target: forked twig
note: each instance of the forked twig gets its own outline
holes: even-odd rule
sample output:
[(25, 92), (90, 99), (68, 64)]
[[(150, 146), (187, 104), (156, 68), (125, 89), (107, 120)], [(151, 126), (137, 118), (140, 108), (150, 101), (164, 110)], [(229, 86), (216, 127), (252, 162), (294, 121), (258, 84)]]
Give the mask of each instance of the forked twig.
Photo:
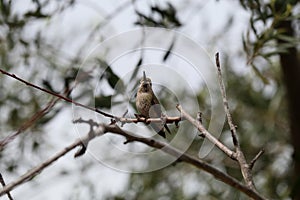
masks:
[(261, 150), (257, 153), (257, 154), (251, 161), (249, 164), (249, 168), (251, 169), (255, 166), (254, 165), (259, 158), (263, 155), (264, 151), (264, 149), (263, 149)]
[[(3, 187), (7, 186), (6, 185), (3, 177), (1, 173), (0, 174), (0, 182)], [(13, 199), (9, 191), (6, 193), (9, 200), (13, 200)]]

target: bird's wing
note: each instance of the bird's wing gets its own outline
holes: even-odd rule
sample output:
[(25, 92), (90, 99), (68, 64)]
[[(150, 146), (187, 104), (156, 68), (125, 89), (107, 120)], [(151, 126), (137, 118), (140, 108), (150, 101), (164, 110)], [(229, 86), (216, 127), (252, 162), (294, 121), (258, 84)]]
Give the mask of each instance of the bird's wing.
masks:
[(156, 96), (153, 94), (152, 103), (151, 101), (152, 105), (157, 104), (159, 104), (159, 102)]
[(157, 117), (160, 118), (162, 113), (161, 106), (156, 96), (154, 94), (151, 102), (151, 106), (152, 105), (150, 110), (149, 111), (149, 115), (153, 115), (151, 116), (149, 117), (155, 117), (153, 118)]
[[(152, 105), (149, 111), (149, 113), (150, 117), (159, 118), (163, 115), (162, 114), (161, 106), (156, 96), (154, 94), (151, 103)], [(168, 133), (171, 133), (167, 125), (166, 124), (156, 123), (151, 123), (152, 127), (160, 135), (165, 138), (165, 131), (163, 127), (167, 130)]]

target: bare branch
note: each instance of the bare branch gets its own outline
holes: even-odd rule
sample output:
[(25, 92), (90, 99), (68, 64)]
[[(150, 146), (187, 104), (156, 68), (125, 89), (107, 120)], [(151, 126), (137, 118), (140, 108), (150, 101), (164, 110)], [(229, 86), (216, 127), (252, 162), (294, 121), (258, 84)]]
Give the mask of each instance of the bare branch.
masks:
[[(62, 99), (77, 106), (82, 107), (86, 109), (91, 110), (100, 114), (106, 117), (111, 118), (117, 121), (117, 122), (121, 122), (122, 124), (127, 123), (134, 123), (143, 122), (145, 123), (156, 122), (173, 123), (178, 124), (182, 119), (179, 117), (164, 117), (164, 119), (158, 118), (143, 118), (145, 117), (129, 118), (116, 116), (109, 113), (104, 112), (94, 107), (89, 107), (91, 106), (84, 105), (69, 98), (62, 95), (46, 89), (33, 84), (18, 77), (14, 74), (9, 73), (1, 69), (0, 68), (0, 72), (17, 80), (29, 86), (39, 90), (47, 93), (60, 99)], [(0, 146), (1, 148), (2, 141), (0, 142)]]
[(24, 174), (16, 180), (7, 185), (1, 190), (0, 191), (0, 196), (1, 196), (12, 190), (17, 186), (32, 179), (33, 177), (37, 175), (43, 170), (50, 165), (63, 156), (67, 153), (74, 149), (76, 147), (82, 144), (82, 142), (81, 140), (77, 140), (72, 144), (66, 147), (61, 151), (56, 154), (55, 155), (39, 165), (33, 168)]
[(226, 112), (227, 121), (229, 125), (232, 134), (233, 142), (233, 143), (235, 147), (239, 147), (239, 140), (238, 142), (236, 131), (236, 127), (233, 123), (229, 108), (228, 100), (227, 100), (225, 88), (222, 75), (220, 63), (219, 58), (219, 53), (217, 52), (215, 56), (216, 58), (216, 64), (218, 72), (218, 76), (219, 84), (221, 91), (224, 106), (225, 114)]
[(255, 191), (245, 186), (235, 179), (214, 167), (199, 159), (182, 152), (169, 145), (151, 138), (145, 138), (138, 136), (137, 136), (132, 133), (125, 131), (120, 128), (115, 124), (111, 125), (106, 125), (102, 124), (99, 126), (103, 126), (105, 130), (104, 132), (109, 132), (120, 135), (126, 137), (127, 141), (133, 142), (134, 141), (140, 142), (157, 149), (161, 149), (162, 151), (180, 159), (180, 161), (188, 163), (194, 166), (211, 174), (218, 179), (223, 182), (239, 190), (249, 196), (255, 199), (259, 200), (266, 199), (263, 197)]
[(219, 59), (219, 53), (216, 53), (215, 57), (218, 74), (219, 85), (220, 87), (222, 96), (224, 108), (226, 115), (228, 124), (230, 128), (234, 146), (236, 150), (235, 155), (236, 153), (236, 158), (240, 166), (243, 177), (245, 182), (249, 188), (256, 191), (255, 185), (254, 184), (250, 165), (247, 162), (243, 152), (242, 151), (240, 147), (240, 146), (236, 131), (236, 127), (233, 123), (233, 121), (230, 112), (228, 101), (226, 95), (226, 93), (222, 75), (221, 71), (221, 67)]
[[(43, 109), (40, 110), (35, 113), (20, 126), (16, 132), (8, 136), (1, 140), (0, 141), (0, 151), (10, 142), (14, 140), (17, 136), (32, 126), (39, 120), (47, 114), (56, 104), (60, 99), (61, 98), (52, 98), (46, 105)], [(74, 86), (66, 88), (65, 89), (63, 93), (63, 94), (68, 95), (74, 89), (76, 85), (74, 85)]]
[[(146, 118), (140, 117), (134, 118), (118, 117), (89, 106), (84, 105), (64, 96), (37, 86), (1, 69), (0, 72), (17, 80), (29, 86), (47, 93), (64, 100), (73, 104), (96, 112), (112, 119), (111, 125), (92, 123), (90, 119), (88, 122), (91, 127), (90, 131), (86, 137), (81, 140), (78, 140), (55, 155), (43, 163), (30, 170), (19, 178), (19, 179), (5, 186), (0, 192), (0, 196), (7, 193), (17, 186), (29, 180), (39, 173), (45, 168), (49, 166), (58, 159), (73, 149), (78, 146), (82, 147), (75, 155), (75, 157), (83, 155), (90, 140), (97, 136), (102, 135), (107, 132), (118, 134), (124, 136), (126, 140), (125, 144), (131, 142), (137, 141), (161, 150), (169, 154), (177, 157), (182, 161), (189, 163), (213, 175), (220, 180), (238, 189), (254, 199), (265, 199), (257, 193), (252, 178), (251, 170), (255, 162), (262, 153), (260, 153), (252, 160), (250, 164), (247, 163), (244, 155), (240, 148), (240, 145), (236, 133), (236, 128), (232, 121), (232, 118), (230, 113), (221, 71), (219, 59), (219, 55), (217, 52), (216, 57), (216, 63), (218, 70), (219, 81), (222, 94), (225, 111), (232, 135), (234, 145), (236, 149), (235, 153), (217, 139), (205, 129), (201, 122), (201, 117), (199, 116), (197, 121), (188, 114), (178, 105), (177, 108), (181, 113), (183, 117), (169, 117), (165, 116), (164, 118)], [(182, 119), (186, 119), (192, 123), (200, 132), (228, 156), (234, 160), (237, 160), (241, 168), (242, 173), (247, 186), (243, 185), (233, 178), (201, 160), (190, 156), (170, 146), (158, 141), (152, 139), (140, 137), (123, 130), (116, 125), (116, 122), (121, 122), (122, 124), (144, 122), (144, 123), (157, 122), (174, 123), (177, 125)], [(76, 123), (87, 123), (87, 121), (81, 120), (77, 120)], [(97, 125), (98, 127), (94, 132), (93, 127)]]
[(51, 99), (45, 107), (37, 112), (21, 125), (18, 130), (14, 133), (6, 137), (0, 141), (0, 151), (10, 142), (14, 140), (18, 135), (26, 130), (34, 124), (35, 124), (36, 121), (40, 119), (46, 114), (47, 114), (50, 109), (54, 106), (59, 99)]
[(263, 155), (264, 151), (264, 149), (263, 149), (259, 151), (257, 155), (253, 158), (249, 164), (249, 168), (251, 169), (255, 166), (254, 165), (259, 158)]
[[(115, 124), (110, 124), (108, 125), (104, 124), (100, 124), (96, 129), (92, 135), (90, 133), (82, 140), (78, 140), (64, 149), (48, 160), (32, 169), (23, 175), (17, 180), (4, 187), (0, 192), (0, 196), (5, 194), (13, 189), (17, 186), (29, 180), (51, 164), (58, 159), (76, 147), (82, 145), (84, 140), (88, 141), (92, 139), (105, 133), (109, 132), (123, 136), (126, 138), (126, 141), (135, 142), (140, 142), (157, 149), (160, 149), (166, 153), (180, 159), (180, 161), (188, 163), (212, 175), (221, 181), (235, 188), (244, 193), (250, 197), (260, 200), (266, 199), (252, 189), (247, 187), (242, 184), (237, 180), (223, 172), (201, 160), (178, 150), (175, 148), (169, 145), (151, 138), (144, 138), (136, 135), (130, 132), (123, 130)], [(93, 126), (97, 123), (90, 123), (90, 120), (84, 120), (80, 119), (75, 121), (75, 123), (87, 123), (91, 125), (89, 126)]]
[(142, 117), (134, 118), (128, 118), (120, 117), (122, 118), (117, 117), (116, 120), (117, 122), (126, 123), (134, 123), (143, 122), (147, 124), (152, 122), (156, 122), (171, 123), (177, 123), (183, 120), (181, 117), (172, 117), (164, 116), (164, 118), (146, 118)]
[(205, 128), (200, 122), (200, 121), (195, 119), (188, 114), (180, 105), (176, 105), (177, 109), (181, 112), (181, 115), (191, 123), (199, 130), (202, 135), (214, 144), (228, 156), (234, 160), (236, 160), (236, 154), (226, 146), (217, 139), (207, 130)]
[[(0, 182), (3, 187), (7, 186), (6, 185), (3, 177), (1, 173), (0, 174)], [(13, 199), (9, 191), (6, 193), (9, 200), (13, 200)]]
[[(202, 112), (198, 112), (197, 115), (197, 120), (198, 120), (201, 125), (203, 121), (202, 120)], [(200, 133), (199, 136), (205, 138), (205, 135), (202, 133)]]
[(115, 118), (115, 116), (108, 113), (102, 111), (96, 108), (81, 104), (81, 103), (74, 101), (73, 100), (62, 95), (46, 89), (33, 84), (18, 77), (14, 74), (9, 73), (5, 71), (0, 68), (0, 72), (5, 75), (9, 76), (27, 85), (34, 88), (49, 94), (53, 96), (55, 96), (68, 102), (80, 107), (82, 107), (89, 110), (96, 112), (106, 117), (113, 118)]

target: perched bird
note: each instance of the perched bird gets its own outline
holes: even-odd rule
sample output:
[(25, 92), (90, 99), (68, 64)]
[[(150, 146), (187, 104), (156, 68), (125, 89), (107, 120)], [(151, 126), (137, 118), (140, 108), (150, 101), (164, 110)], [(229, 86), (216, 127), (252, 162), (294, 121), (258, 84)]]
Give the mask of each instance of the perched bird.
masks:
[[(162, 112), (160, 104), (152, 89), (152, 83), (150, 78), (147, 78), (145, 72), (143, 72), (143, 78), (141, 79), (139, 87), (137, 92), (136, 103), (136, 107), (140, 115), (146, 118), (159, 118), (162, 116)], [(165, 124), (161, 122), (151, 122), (150, 125), (158, 134), (165, 138), (165, 128), (170, 134), (170, 131), (166, 124)]]

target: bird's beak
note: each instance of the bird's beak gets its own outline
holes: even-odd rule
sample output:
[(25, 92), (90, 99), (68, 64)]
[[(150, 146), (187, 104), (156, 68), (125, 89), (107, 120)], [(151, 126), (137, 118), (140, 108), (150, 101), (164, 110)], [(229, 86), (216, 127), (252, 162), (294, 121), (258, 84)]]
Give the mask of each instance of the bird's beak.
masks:
[(143, 73), (143, 81), (146, 81), (146, 75), (144, 70)]

